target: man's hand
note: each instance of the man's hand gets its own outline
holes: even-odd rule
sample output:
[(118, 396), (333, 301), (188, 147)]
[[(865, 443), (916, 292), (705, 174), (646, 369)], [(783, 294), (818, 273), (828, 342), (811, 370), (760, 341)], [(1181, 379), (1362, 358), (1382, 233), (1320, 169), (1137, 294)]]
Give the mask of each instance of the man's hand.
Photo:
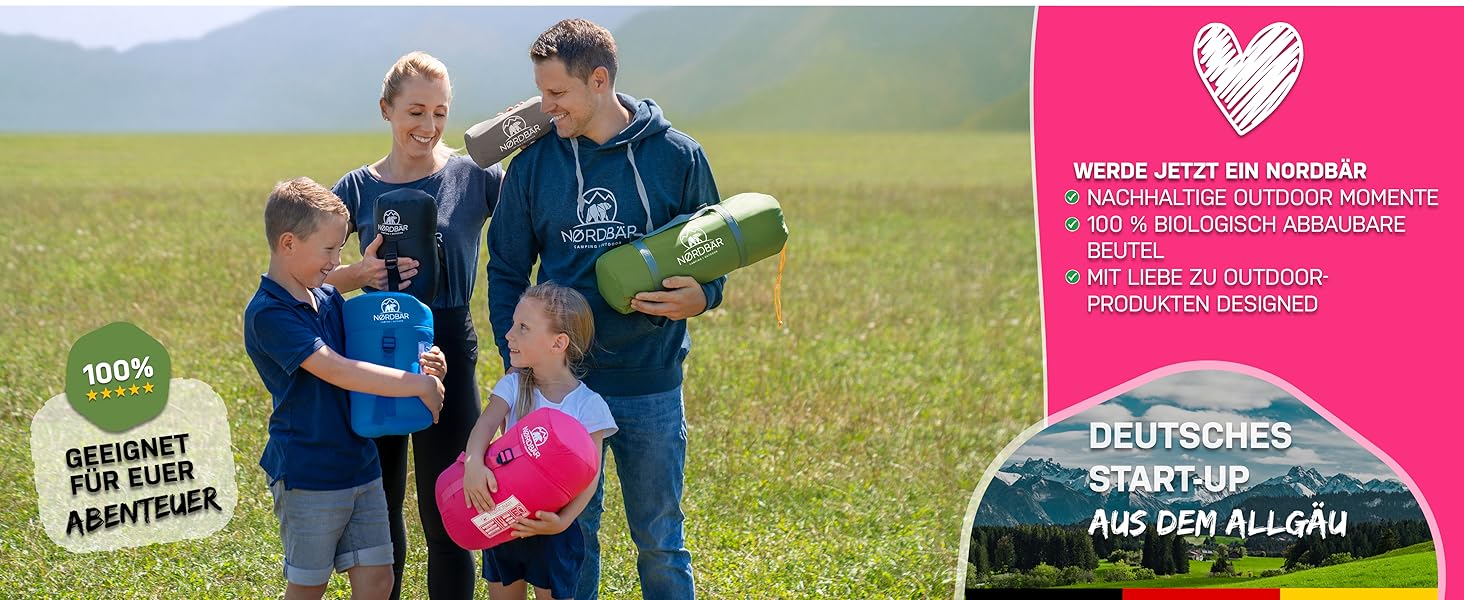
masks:
[[(379, 290), (386, 290), (388, 283), (386, 261), (376, 256), (378, 249), (383, 241), (383, 236), (379, 232), (374, 239), (363, 252), (362, 260), (354, 265), (361, 287), (369, 286)], [(398, 257), (397, 265), (401, 281), (397, 291), (407, 289), (411, 283), (410, 279), (417, 274), (420, 264), (417, 260), (409, 257)]]
[(511, 537), (518, 538), (524, 538), (536, 535), (552, 535), (564, 532), (572, 521), (563, 519), (556, 512), (542, 511), (536, 511), (537, 520), (526, 517), (518, 519), (512, 526), (514, 531)]
[(490, 494), (497, 491), (496, 479), (490, 470), (479, 460), (469, 459), (465, 465), (464, 484), (464, 493), (466, 505), (477, 509), (480, 513), (494, 510), (495, 504)]
[(687, 276), (676, 276), (665, 279), (662, 284), (666, 291), (644, 292), (635, 295), (631, 302), (632, 308), (646, 314), (665, 317), (675, 320), (683, 320), (699, 314), (705, 311), (707, 304), (706, 296), (701, 286), (694, 278)]
[(423, 391), (418, 394), (419, 398), (432, 414), (434, 425), (438, 422), (439, 415), (443, 404), (443, 400), (445, 393), (445, 389), (440, 379), (434, 376), (425, 374), (416, 375), (422, 378)]
[(519, 102), (509, 106), (497, 113), (494, 117), (495, 118), (506, 113), (510, 112), (526, 103), (529, 99), (526, 99)]
[(419, 358), (423, 374), (431, 375), (440, 379), (445, 379), (447, 371), (447, 365), (445, 357), (438, 346), (433, 345), (429, 351), (421, 354)]

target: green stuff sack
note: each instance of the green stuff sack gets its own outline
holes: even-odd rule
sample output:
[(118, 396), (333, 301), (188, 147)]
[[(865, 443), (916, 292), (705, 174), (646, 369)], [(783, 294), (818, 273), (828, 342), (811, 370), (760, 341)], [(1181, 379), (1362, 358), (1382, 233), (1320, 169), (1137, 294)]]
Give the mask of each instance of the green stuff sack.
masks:
[(682, 215), (638, 240), (608, 250), (596, 261), (596, 274), (599, 291), (611, 307), (623, 314), (633, 313), (630, 302), (634, 295), (641, 292), (662, 290), (661, 281), (671, 276), (691, 276), (701, 283), (706, 283), (737, 269), (777, 254), (784, 248), (788, 235), (780, 205), (772, 196), (758, 193), (744, 193), (725, 199), (719, 204), (706, 206), (691, 215)]

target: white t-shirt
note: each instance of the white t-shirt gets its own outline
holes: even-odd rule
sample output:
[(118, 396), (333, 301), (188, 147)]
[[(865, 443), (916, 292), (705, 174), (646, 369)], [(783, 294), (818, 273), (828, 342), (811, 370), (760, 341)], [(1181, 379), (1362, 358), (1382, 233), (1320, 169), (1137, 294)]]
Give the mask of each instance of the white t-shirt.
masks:
[[(547, 407), (561, 411), (576, 419), (590, 433), (604, 431), (603, 437), (607, 438), (617, 432), (618, 428), (604, 399), (581, 382), (578, 387), (569, 393), (560, 403), (548, 401), (537, 388), (533, 390), (534, 409)], [(519, 388), (519, 373), (511, 373), (500, 379), (491, 393), (502, 398), (510, 405), (505, 426), (505, 431), (516, 423), (515, 410)]]

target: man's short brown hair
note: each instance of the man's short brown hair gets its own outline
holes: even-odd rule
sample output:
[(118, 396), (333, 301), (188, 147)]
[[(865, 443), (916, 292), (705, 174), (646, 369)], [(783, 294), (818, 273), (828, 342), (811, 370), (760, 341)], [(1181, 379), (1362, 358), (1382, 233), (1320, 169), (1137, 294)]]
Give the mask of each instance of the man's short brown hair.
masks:
[(284, 233), (289, 232), (300, 238), (308, 238), (319, 227), (322, 217), (328, 214), (338, 215), (349, 220), (349, 211), (342, 201), (333, 193), (308, 177), (299, 177), (277, 184), (269, 195), (264, 212), (266, 234), (272, 252)]
[(569, 74), (582, 81), (587, 81), (591, 73), (598, 67), (606, 67), (610, 83), (614, 83), (618, 67), (617, 49), (612, 34), (603, 27), (590, 21), (582, 19), (566, 19), (557, 23), (541, 34), (531, 47), (529, 55), (535, 64), (556, 58), (563, 62)]

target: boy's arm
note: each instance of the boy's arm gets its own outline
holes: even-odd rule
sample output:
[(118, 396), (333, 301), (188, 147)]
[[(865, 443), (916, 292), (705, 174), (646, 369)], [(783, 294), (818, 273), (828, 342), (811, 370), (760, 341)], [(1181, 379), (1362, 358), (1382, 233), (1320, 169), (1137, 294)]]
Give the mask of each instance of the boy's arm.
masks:
[(411, 373), (393, 368), (347, 358), (335, 352), (328, 345), (322, 345), (301, 363), (300, 367), (326, 382), (347, 390), (392, 397), (418, 396), (431, 412), (436, 424), (443, 400), (444, 389), (441, 381), (432, 375)]
[(499, 199), (488, 228), (487, 239), (489, 258), (487, 270), (489, 314), (495, 340), (505, 372), (510, 366), (506, 336), (512, 325), (513, 314), (519, 299), (528, 286), (532, 269), (541, 249), (535, 234), (529, 210), (530, 199), (528, 189), (529, 168), (521, 152), (520, 159), (511, 164), (503, 182)]
[[(596, 478), (568, 504), (557, 512), (537, 511), (534, 519), (520, 518), (513, 526), (515, 539), (537, 535), (552, 535), (563, 532), (572, 524), (587, 506), (597, 490), (602, 473), (597, 473)], [(599, 465), (599, 451), (602, 446), (604, 430), (600, 430), (591, 434), (597, 454), (595, 459)]]
[(488, 405), (476, 423), (470, 435), (465, 452), (464, 494), (466, 505), (474, 507), (480, 512), (486, 512), (492, 510), (495, 504), (490, 494), (497, 492), (496, 479), (483, 461), (484, 455), (494, 436), (501, 428), (511, 407), (504, 398), (494, 393), (490, 398)]
[(434, 377), (409, 373), (395, 369), (348, 359), (334, 352), (319, 336), (299, 311), (285, 306), (273, 305), (245, 315), (250, 319), (250, 331), (254, 332), (256, 347), (282, 368), (286, 374), (293, 376), (299, 368), (303, 368), (321, 380), (343, 389), (398, 397), (419, 396), (431, 412), (435, 422), (442, 403), (443, 391), (441, 382)]

